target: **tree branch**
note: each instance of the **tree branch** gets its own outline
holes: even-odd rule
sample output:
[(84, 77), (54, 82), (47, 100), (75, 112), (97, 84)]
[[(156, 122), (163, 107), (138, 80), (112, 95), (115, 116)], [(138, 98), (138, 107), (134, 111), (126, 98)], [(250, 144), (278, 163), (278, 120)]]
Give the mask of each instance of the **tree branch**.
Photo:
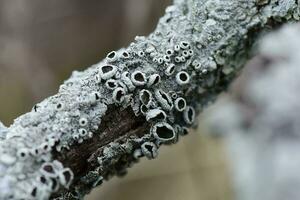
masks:
[(103, 179), (108, 179), (113, 175), (124, 175), (126, 169), (144, 155), (150, 159), (157, 157), (157, 150), (161, 144), (177, 143), (179, 136), (187, 134), (187, 128), (194, 124), (195, 116), (221, 92), (225, 90), (247, 60), (251, 49), (259, 34), (288, 20), (293, 21), (299, 19), (299, 4), (293, 0), (282, 1), (278, 0), (265, 1), (259, 0), (175, 0), (174, 5), (167, 8), (165, 16), (161, 18), (155, 31), (147, 37), (136, 37), (135, 41), (128, 48), (109, 53), (106, 59), (82, 72), (73, 72), (71, 78), (61, 85), (57, 94), (34, 106), (32, 111), (20, 117), (9, 127), (6, 139), (0, 142), (0, 199), (47, 199), (51, 197), (61, 199), (80, 199), (94, 187), (100, 184)]

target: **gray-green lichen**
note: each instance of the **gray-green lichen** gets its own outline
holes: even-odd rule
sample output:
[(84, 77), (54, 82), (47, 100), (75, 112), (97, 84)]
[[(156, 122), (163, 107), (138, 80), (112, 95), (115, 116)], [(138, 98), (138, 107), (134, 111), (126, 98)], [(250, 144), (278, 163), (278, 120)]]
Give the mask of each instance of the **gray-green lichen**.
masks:
[[(67, 150), (96, 136), (102, 118), (107, 114), (108, 106), (113, 105), (123, 107), (131, 107), (135, 115), (145, 118), (151, 126), (150, 130), (141, 138), (128, 139), (121, 144), (114, 142), (106, 146), (98, 160), (98, 171), (113, 163), (118, 163), (122, 154), (131, 155), (136, 158), (143, 156), (154, 159), (157, 155), (157, 150), (161, 144), (167, 144), (176, 142), (179, 135), (186, 135), (188, 127), (192, 126), (196, 115), (207, 104), (214, 100), (219, 92), (224, 90), (243, 65), (247, 59), (248, 53), (257, 34), (266, 28), (266, 24), (270, 25), (280, 23), (288, 20), (293, 21), (299, 18), (299, 4), (294, 0), (273, 0), (266, 2), (251, 0), (175, 0), (174, 5), (167, 7), (165, 16), (161, 18), (155, 31), (147, 37), (136, 37), (134, 42), (126, 48), (108, 53), (106, 59), (94, 65), (82, 72), (75, 71), (70, 78), (60, 88), (57, 94), (34, 106), (32, 111), (16, 119), (14, 123), (8, 128), (6, 140), (0, 142), (0, 199), (48, 199), (50, 195), (62, 187), (68, 188), (73, 178), (73, 173), (68, 167), (53, 159), (52, 150), (59, 152), (63, 149)], [(101, 183), (104, 175), (95, 170), (86, 173), (84, 177), (77, 177), (86, 188), (74, 187), (71, 193), (64, 193), (60, 199), (80, 198), (93, 187)], [(121, 166), (117, 171), (120, 176), (126, 170)]]

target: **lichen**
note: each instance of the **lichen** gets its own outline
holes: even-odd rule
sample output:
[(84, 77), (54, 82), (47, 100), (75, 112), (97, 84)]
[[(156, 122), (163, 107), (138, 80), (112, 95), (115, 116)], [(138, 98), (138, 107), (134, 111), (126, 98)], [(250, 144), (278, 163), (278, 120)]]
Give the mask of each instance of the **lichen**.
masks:
[[(70, 78), (61, 85), (58, 94), (48, 98), (34, 106), (32, 111), (16, 119), (14, 123), (8, 128), (6, 141), (0, 141), (0, 188), (5, 188), (0, 194), (0, 199), (48, 199), (53, 192), (62, 187), (71, 187), (70, 193), (62, 193), (63, 198), (81, 198), (95, 186), (102, 182), (102, 177), (107, 179), (114, 174), (121, 176), (126, 173), (126, 168), (145, 154), (149, 158), (155, 158), (160, 145), (173, 143), (178, 141), (180, 135), (186, 135), (188, 127), (192, 127), (196, 115), (222, 91), (226, 89), (228, 85), (238, 72), (246, 61), (252, 42), (257, 37), (252, 31), (261, 32), (269, 20), (275, 20), (279, 22), (286, 20), (292, 21), (298, 19), (299, 13), (299, 5), (294, 1), (282, 1), (272, 0), (266, 4), (259, 3), (255, 0), (239, 0), (235, 1), (227, 0), (176, 0), (174, 5), (167, 7), (165, 16), (161, 18), (155, 31), (147, 37), (136, 37), (134, 42), (124, 49), (108, 53), (106, 59), (94, 65), (82, 72), (75, 71)], [(77, 145), (98, 136), (102, 132), (98, 130), (102, 119), (107, 114), (108, 106), (113, 106), (125, 108), (130, 107), (136, 116), (147, 119), (150, 127), (147, 133), (142, 137), (123, 138), (122, 142), (114, 141), (104, 147), (99, 155), (97, 165), (92, 171), (88, 171), (83, 177), (77, 177), (77, 184), (72, 188), (72, 171), (53, 158), (53, 152), (68, 151)], [(42, 171), (45, 165), (52, 166), (55, 177)]]

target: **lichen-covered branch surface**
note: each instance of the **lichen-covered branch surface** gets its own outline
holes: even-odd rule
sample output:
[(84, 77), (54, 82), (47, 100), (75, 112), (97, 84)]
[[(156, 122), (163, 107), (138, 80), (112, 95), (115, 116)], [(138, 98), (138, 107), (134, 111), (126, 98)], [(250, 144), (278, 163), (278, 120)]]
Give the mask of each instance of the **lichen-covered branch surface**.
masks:
[(150, 159), (155, 158), (160, 145), (176, 143), (182, 135), (187, 134), (188, 128), (194, 124), (195, 116), (221, 92), (226, 89), (228, 85), (237, 74), (246, 61), (250, 50), (260, 33), (284, 22), (299, 20), (299, 4), (296, 0), (175, 0), (173, 5), (167, 8), (165, 16), (161, 18), (155, 31), (147, 37), (137, 37), (127, 48), (110, 52), (104, 60), (82, 72), (73, 72), (72, 77), (61, 85), (57, 94), (35, 105), (32, 111), (18, 118), (6, 131), (6, 138), (0, 141), (0, 199), (80, 199), (93, 188), (114, 175), (124, 175), (126, 168), (137, 162), (140, 157), (145, 156)]

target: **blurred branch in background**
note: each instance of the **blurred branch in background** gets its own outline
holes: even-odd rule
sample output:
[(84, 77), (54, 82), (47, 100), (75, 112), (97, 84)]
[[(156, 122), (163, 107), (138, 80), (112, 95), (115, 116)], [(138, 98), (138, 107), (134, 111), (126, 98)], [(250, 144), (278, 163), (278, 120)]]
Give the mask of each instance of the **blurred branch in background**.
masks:
[(267, 200), (300, 199), (300, 176), (299, 172), (300, 166), (300, 106), (299, 102), (300, 96), (300, 69), (299, 65), (300, 61), (300, 24), (286, 26), (276, 33), (274, 33), (262, 40), (259, 56), (254, 59), (245, 69), (242, 75), (232, 88), (232, 94), (221, 101), (203, 115), (210, 124), (214, 133), (224, 136), (227, 142), (227, 147), (231, 155), (231, 160), (232, 174), (234, 175), (235, 187), (239, 200)]

